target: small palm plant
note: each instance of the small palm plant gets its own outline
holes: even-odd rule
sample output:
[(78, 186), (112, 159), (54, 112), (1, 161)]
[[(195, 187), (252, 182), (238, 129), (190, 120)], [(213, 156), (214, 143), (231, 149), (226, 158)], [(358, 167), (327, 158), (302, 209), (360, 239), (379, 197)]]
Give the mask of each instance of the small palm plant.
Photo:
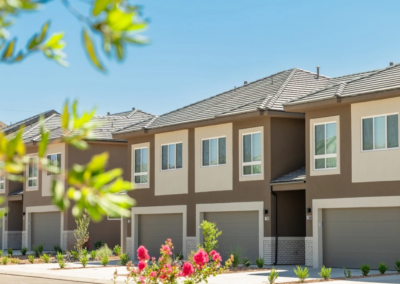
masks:
[(318, 274), (325, 280), (329, 280), (331, 277), (331, 268), (325, 268), (325, 267), (324, 265), (321, 269), (321, 272)]
[(276, 270), (275, 268), (271, 268), (273, 269), (271, 270), (269, 275), (268, 280), (270, 284), (274, 284), (277, 279), (279, 275), (279, 274)]
[(294, 269), (294, 272), (299, 279), (300, 282), (302, 283), (310, 276), (308, 268), (306, 267), (303, 268), (299, 266), (298, 265), (296, 269)]

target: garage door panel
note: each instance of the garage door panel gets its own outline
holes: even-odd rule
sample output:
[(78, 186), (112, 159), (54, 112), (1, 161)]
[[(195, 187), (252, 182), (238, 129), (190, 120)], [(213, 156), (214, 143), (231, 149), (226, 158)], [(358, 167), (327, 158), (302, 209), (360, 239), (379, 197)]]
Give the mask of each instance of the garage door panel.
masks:
[(60, 241), (61, 237), (61, 212), (47, 212), (45, 213), (32, 213), (31, 218), (31, 243), (32, 247), (42, 245), (44, 245), (44, 250), (53, 250), (55, 245), (61, 245)]
[(400, 243), (397, 238), (400, 234), (400, 208), (354, 208), (352, 209), (335, 209), (323, 210), (323, 261), (325, 266), (332, 267), (337, 267), (358, 268), (363, 264), (370, 264), (373, 269), (377, 269), (379, 262), (384, 262), (392, 268), (395, 259), (400, 257)]

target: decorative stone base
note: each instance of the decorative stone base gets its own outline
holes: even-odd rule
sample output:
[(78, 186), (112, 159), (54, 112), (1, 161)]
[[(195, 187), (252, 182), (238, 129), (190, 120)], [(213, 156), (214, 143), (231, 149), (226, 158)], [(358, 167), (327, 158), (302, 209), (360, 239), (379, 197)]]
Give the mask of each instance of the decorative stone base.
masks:
[(305, 240), (305, 265), (308, 266), (313, 266), (313, 237), (306, 237)]
[(197, 241), (196, 237), (187, 237), (186, 240), (186, 256), (183, 257), (187, 258), (189, 254), (190, 255), (192, 251), (196, 251), (197, 249)]
[(6, 237), (5, 244), (7, 244), (7, 249), (10, 248), (17, 250), (20, 250), (22, 247), (22, 231), (7, 231), (5, 232)]
[(264, 238), (263, 243), (263, 252), (264, 264), (268, 265), (272, 265), (274, 263), (275, 259), (275, 240), (276, 239), (268, 237), (270, 238)]
[[(305, 265), (305, 242), (304, 238), (300, 237), (278, 237), (278, 255), (277, 264), (282, 265)], [(268, 237), (264, 238), (263, 245), (263, 252), (264, 262), (266, 265), (270, 265), (274, 264), (275, 260), (275, 237)]]
[(21, 248), (27, 247), (26, 238), (26, 231), (22, 231), (21, 233), (22, 239), (21, 244)]
[(63, 250), (67, 250), (69, 251), (74, 249), (75, 242), (74, 231), (63, 231), (63, 244), (61, 244), (61, 246)]
[(126, 240), (126, 252), (132, 260), (133, 255), (132, 257), (131, 253), (132, 255), (132, 239), (131, 237), (127, 237)]

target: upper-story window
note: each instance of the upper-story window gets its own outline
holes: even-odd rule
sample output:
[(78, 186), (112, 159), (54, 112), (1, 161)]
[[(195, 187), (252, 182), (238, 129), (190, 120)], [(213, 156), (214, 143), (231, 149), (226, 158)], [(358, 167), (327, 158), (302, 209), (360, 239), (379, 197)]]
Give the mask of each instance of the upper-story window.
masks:
[(226, 163), (226, 137), (222, 137), (218, 138), (206, 139), (202, 140), (202, 166), (208, 166), (225, 165)]
[(174, 143), (172, 144), (162, 145), (162, 170), (171, 170), (178, 169), (182, 168), (182, 143)]
[(31, 157), (30, 159), (29, 157), (28, 172), (28, 187), (35, 187), (37, 186), (38, 170), (38, 166), (37, 168), (38, 162), (38, 161), (37, 157)]
[(243, 172), (242, 170), (243, 175), (256, 175), (261, 174), (261, 161), (262, 157), (261, 144), (261, 132), (255, 132), (257, 133), (245, 134), (243, 136), (243, 164), (242, 162)]
[(315, 170), (328, 169), (332, 169), (337, 168), (337, 122), (329, 122), (327, 123), (315, 124), (314, 127), (315, 134), (314, 155), (314, 160)]
[(363, 151), (380, 150), (399, 147), (398, 126), (398, 114), (387, 114), (389, 115), (376, 116), (372, 117), (362, 118), (362, 147)]
[[(49, 154), (51, 155), (47, 155), (47, 157), (48, 161), (51, 166), (56, 167), (60, 170), (59, 171), (61, 170), (61, 154)], [(54, 173), (48, 172), (47, 171), (47, 175), (55, 175)]]
[(148, 149), (146, 146), (145, 148), (141, 148), (135, 149), (135, 155), (134, 176), (134, 180), (136, 184), (147, 184), (148, 182)]

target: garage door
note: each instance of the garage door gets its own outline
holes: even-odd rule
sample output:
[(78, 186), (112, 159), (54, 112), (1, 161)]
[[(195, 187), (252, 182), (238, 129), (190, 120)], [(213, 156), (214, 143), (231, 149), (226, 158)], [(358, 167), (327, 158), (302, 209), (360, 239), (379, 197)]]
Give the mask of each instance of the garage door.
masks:
[(57, 244), (57, 245), (61, 245), (60, 241), (61, 237), (61, 212), (47, 212), (45, 213), (32, 213), (31, 220), (31, 243), (32, 247), (40, 245), (44, 245), (44, 250), (54, 250), (53, 246)]
[(4, 220), (0, 219), (0, 250), (3, 249), (3, 240), (2, 242), (3, 238), (3, 221)]
[(258, 211), (252, 211), (250, 212), (219, 212), (205, 213), (204, 218), (205, 220), (216, 223), (219, 230), (222, 231), (222, 235), (218, 239), (218, 251), (222, 254), (223, 260), (227, 259), (231, 253), (231, 250), (237, 248), (242, 251), (242, 258), (247, 257), (254, 263), (254, 260), (259, 257), (259, 232)]
[(172, 239), (174, 246), (173, 253), (182, 253), (183, 243), (183, 214), (150, 214), (148, 215), (139, 215), (138, 222), (138, 246), (142, 245), (146, 247), (149, 251), (151, 257), (160, 257), (160, 249), (161, 245), (165, 243), (168, 238)]
[(361, 209), (331, 209), (323, 210), (323, 261), (325, 266), (332, 267), (360, 268), (361, 264), (370, 264), (372, 269), (376, 269), (380, 262), (384, 262), (393, 269), (393, 264), (396, 258), (400, 258), (400, 244), (399, 240), (400, 232), (400, 208), (363, 208)]

